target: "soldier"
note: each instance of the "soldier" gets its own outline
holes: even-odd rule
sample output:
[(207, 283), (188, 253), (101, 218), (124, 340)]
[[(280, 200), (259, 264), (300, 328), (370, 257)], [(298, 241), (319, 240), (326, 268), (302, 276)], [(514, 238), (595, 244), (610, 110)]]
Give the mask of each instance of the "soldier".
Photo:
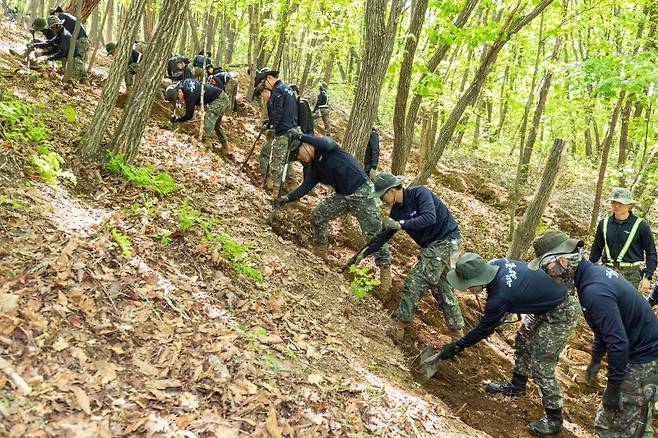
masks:
[(299, 89), (296, 84), (291, 84), (290, 87), (293, 91), (297, 102), (298, 112), (298, 119), (300, 130), (304, 134), (314, 135), (314, 123), (311, 109), (307, 99), (299, 95)]
[(204, 57), (204, 53), (205, 52), (201, 51), (193, 58), (192, 62), (194, 79), (202, 81), (204, 76), (204, 72), (207, 67), (212, 64), (210, 59), (211, 55), (210, 52), (206, 52)]
[[(53, 15), (47, 18), (47, 24), (49, 28), (55, 35), (52, 39), (33, 44), (33, 47), (37, 49), (57, 49), (49, 55), (42, 55), (37, 58), (37, 63), (45, 61), (53, 61), (60, 60), (64, 71), (66, 68), (67, 58), (71, 40), (71, 34), (63, 27), (64, 21)], [(77, 47), (74, 48), (74, 62), (72, 76), (74, 80), (78, 80), (86, 76), (86, 70)]]
[[(64, 21), (64, 26), (69, 33), (73, 35), (75, 26), (77, 21), (76, 17), (63, 11), (60, 5), (50, 10), (50, 15), (55, 16)], [(87, 53), (90, 47), (90, 43), (85, 29), (81, 23), (76, 42), (76, 48), (79, 50), (82, 61), (86, 64), (87, 58)]]
[[(139, 69), (139, 64), (143, 55), (134, 49), (131, 49), (130, 59), (124, 76), (124, 80), (126, 87), (126, 93), (130, 92), (130, 90), (134, 83), (134, 77), (137, 73)], [(106, 50), (109, 56), (113, 56), (116, 50), (117, 44), (112, 42), (105, 45)]]
[(530, 422), (528, 431), (539, 436), (557, 434), (562, 428), (562, 414), (563, 400), (555, 373), (560, 354), (574, 330), (581, 312), (575, 291), (568, 291), (565, 285), (554, 281), (542, 271), (529, 270), (526, 262), (504, 259), (494, 259), (487, 263), (478, 254), (466, 253), (457, 260), (456, 267), (447, 274), (447, 280), (454, 289), (465, 290), (476, 295), (486, 289), (487, 297), (484, 314), (476, 327), (460, 339), (445, 346), (441, 353), (440, 359), (447, 359), (491, 335), (496, 327), (503, 322), (508, 313), (526, 314), (515, 339), (515, 359), (511, 381), (503, 384), (488, 383), (484, 389), (489, 393), (516, 396), (525, 394), (528, 377), (531, 372), (534, 381), (539, 386), (546, 415), (540, 420)]
[(353, 258), (357, 265), (361, 260), (376, 251), (389, 241), (397, 231), (404, 230), (422, 249), (418, 257), (418, 261), (406, 277), (401, 301), (395, 313), (397, 320), (395, 329), (391, 334), (396, 340), (401, 341), (407, 326), (412, 319), (418, 303), (424, 293), (429, 289), (442, 308), (447, 327), (453, 336), (462, 336), (464, 322), (459, 304), (446, 279), (446, 273), (459, 255), (459, 242), (460, 236), (457, 223), (446, 206), (426, 186), (417, 186), (404, 189), (402, 185), (405, 177), (396, 176), (388, 172), (382, 172), (377, 175), (374, 182), (374, 191), (370, 196), (374, 199), (379, 198), (387, 205), (391, 207), (389, 217), (383, 222), (382, 233)]
[(371, 132), (368, 143), (366, 149), (364, 160), (364, 170), (371, 180), (375, 180), (374, 179), (377, 173), (377, 169), (379, 161), (380, 150), (379, 145), (379, 136), (377, 130), (373, 125)]
[(327, 136), (331, 136), (331, 130), (329, 118), (329, 111), (327, 90), (327, 86), (326, 82), (322, 81), (319, 87), (319, 92), (313, 112), (316, 114), (315, 118), (322, 117), (324, 128), (324, 134)]
[[(34, 44), (44, 42), (55, 37), (55, 33), (48, 28), (47, 21), (42, 17), (37, 17), (33, 22), (30, 31), (33, 39), (26, 45), (26, 49), (24, 51), (19, 53), (12, 49), (8, 51), (13, 55), (21, 58), (25, 58), (35, 49)], [(48, 55), (56, 52), (56, 47), (52, 46), (38, 51), (35, 55), (38, 56)], [(41, 32), (45, 39), (37, 39), (35, 35), (37, 31)]]
[(589, 260), (594, 263), (600, 260), (607, 266), (622, 274), (628, 281), (637, 286), (639, 291), (646, 294), (651, 290), (653, 275), (657, 265), (657, 257), (654, 239), (647, 221), (634, 215), (630, 210), (637, 202), (633, 200), (630, 191), (624, 188), (615, 188), (607, 200), (611, 205), (612, 215), (599, 222), (590, 254)]
[(224, 84), (224, 89), (228, 96), (229, 100), (229, 108), (232, 113), (237, 110), (237, 106), (236, 100), (237, 96), (238, 80), (238, 72), (228, 72), (218, 67), (216, 74), (215, 72), (213, 76)]
[[(319, 183), (331, 186), (335, 192), (322, 200), (312, 211), (310, 220), (313, 228), (314, 242), (314, 254), (328, 261), (328, 245), (327, 228), (330, 220), (349, 213), (356, 217), (360, 225), (363, 236), (367, 241), (373, 238), (381, 228), (381, 218), (375, 199), (371, 197), (373, 186), (354, 157), (345, 151), (331, 137), (299, 134), (290, 153), (292, 159), (297, 159), (310, 166), (309, 176), (297, 189), (275, 201), (274, 206), (278, 208), (289, 202), (298, 200), (309, 192)], [(388, 245), (381, 245), (375, 255), (376, 264), (380, 268), (381, 294), (387, 297), (391, 284), (390, 257)]]
[[(228, 104), (228, 98), (222, 89), (205, 83), (203, 96), (205, 109), (204, 122), (204, 142), (214, 148), (213, 141), (218, 137), (221, 144), (220, 154), (227, 156), (230, 152), (226, 135), (221, 125), (221, 117)], [(201, 83), (194, 79), (186, 79), (185, 81), (179, 82), (168, 87), (165, 92), (165, 98), (175, 106), (177, 103), (185, 106), (185, 114), (180, 117), (173, 114), (171, 118), (171, 123), (178, 123), (187, 121), (192, 119), (196, 106), (201, 104)]]
[(188, 64), (189, 64), (189, 59), (182, 56), (177, 55), (173, 55), (168, 61), (167, 68), (167, 73), (168, 77), (172, 82), (172, 84), (178, 82), (183, 81), (187, 79), (193, 78), (193, 74), (191, 69)]
[[(569, 237), (558, 230), (549, 230), (537, 237), (533, 243), (537, 258), (528, 264), (530, 269), (542, 269), (555, 280), (565, 283), (569, 287), (575, 287), (586, 321), (594, 333), (594, 340), (592, 346), (591, 361), (586, 370), (587, 379), (591, 381), (596, 379), (604, 354), (608, 355), (607, 385), (597, 412), (594, 425), (598, 437), (632, 437), (642, 419), (640, 414), (644, 404), (643, 387), (648, 377), (658, 374), (658, 319), (648, 304), (632, 285), (613, 269), (595, 264), (583, 258), (582, 251), (583, 242)], [(647, 416), (647, 424), (644, 436), (653, 437), (651, 426), (652, 408), (650, 403)]]
[[(290, 187), (295, 184), (295, 178), (293, 170), (289, 168), (284, 176), (284, 171), (290, 147), (290, 143), (293, 136), (300, 134), (297, 118), (298, 114), (297, 103), (292, 89), (278, 77), (279, 72), (264, 68), (256, 73), (254, 86), (258, 87), (262, 82), (262, 93), (268, 93), (267, 106), (268, 118), (267, 127), (273, 129), (274, 137), (272, 141), (265, 144), (265, 147), (261, 149), (260, 158), (261, 162), (269, 163), (269, 170), (265, 176), (266, 180), (266, 187), (271, 187), (277, 192), (280, 185), (286, 184)], [(268, 177), (275, 183), (267, 182)], [(285, 175), (286, 182), (282, 180)], [(268, 150), (271, 146), (272, 151)]]

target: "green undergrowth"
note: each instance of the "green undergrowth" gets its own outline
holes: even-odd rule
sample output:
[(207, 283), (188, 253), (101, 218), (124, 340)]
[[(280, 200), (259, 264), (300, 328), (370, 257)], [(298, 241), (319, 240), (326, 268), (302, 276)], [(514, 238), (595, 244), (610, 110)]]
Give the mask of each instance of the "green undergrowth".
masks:
[(375, 278), (370, 272), (367, 267), (358, 267), (354, 264), (349, 267), (349, 270), (354, 276), (350, 286), (350, 290), (356, 298), (363, 298), (367, 294), (371, 292), (374, 287), (380, 284), (380, 280)]
[(12, 208), (17, 210), (23, 208), (23, 206), (20, 202), (2, 195), (0, 195), (0, 206), (3, 205), (10, 205)]
[(132, 246), (130, 241), (128, 237), (120, 232), (117, 228), (112, 228), (111, 233), (112, 236), (121, 249), (122, 253), (126, 258), (130, 258), (132, 255)]
[(108, 161), (106, 166), (109, 171), (114, 174), (122, 175), (137, 186), (149, 189), (162, 196), (167, 195), (182, 188), (176, 182), (171, 175), (166, 172), (161, 171), (154, 175), (152, 167), (146, 166), (136, 166), (125, 162), (125, 154), (121, 153), (115, 154), (111, 151), (107, 151)]
[[(63, 169), (64, 159), (59, 153), (49, 150), (52, 146), (49, 140), (50, 130), (43, 121), (56, 115), (47, 112), (43, 104), (33, 104), (17, 97), (10, 93), (2, 93), (0, 97), (0, 138), (16, 148), (28, 147), (32, 152), (29, 157), (29, 161), (47, 184), (56, 185), (61, 178), (75, 185), (77, 181), (75, 175), (70, 171)], [(69, 113), (74, 110), (70, 108)]]
[(244, 275), (259, 284), (263, 282), (262, 274), (258, 270), (253, 263), (259, 259), (258, 255), (250, 251), (250, 246), (240, 243), (231, 236), (231, 231), (228, 227), (221, 231), (217, 231), (218, 226), (221, 224), (221, 220), (204, 214), (192, 207), (189, 202), (189, 199), (185, 199), (181, 204), (178, 211), (178, 229), (182, 232), (188, 232), (195, 231), (200, 233), (205, 241), (219, 245), (223, 257), (230, 262), (235, 272)]

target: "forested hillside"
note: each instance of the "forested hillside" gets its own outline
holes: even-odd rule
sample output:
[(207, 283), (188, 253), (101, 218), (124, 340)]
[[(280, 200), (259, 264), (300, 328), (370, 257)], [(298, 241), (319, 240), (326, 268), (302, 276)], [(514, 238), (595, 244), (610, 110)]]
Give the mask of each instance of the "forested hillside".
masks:
[[(609, 192), (624, 187), (636, 202), (632, 212), (653, 226), (658, 154), (653, 108), (658, 56), (655, 39), (658, 9), (654, 2), (543, 0), (528, 2), (401, 0), (231, 0), (219, 3), (190, 0), (72, 0), (68, 3), (4, 1), (0, 24), (0, 276), (0, 432), (1, 436), (146, 437), (484, 436), (529, 437), (528, 423), (550, 413), (533, 374), (523, 397), (489, 394), (484, 386), (510, 380), (520, 322), (512, 313), (484, 341), (437, 361), (433, 378), (423, 378), (427, 348), (440, 353), (477, 327), (487, 310), (487, 292), (453, 291), (464, 320), (463, 334), (451, 327), (444, 302), (425, 292), (407, 324), (401, 324), (398, 304), (405, 301), (426, 247), (389, 210), (389, 190), (423, 185), (446, 207), (459, 228), (460, 252), (520, 261), (534, 259), (532, 239), (549, 228), (583, 240), (588, 257), (599, 222), (611, 215)], [(597, 382), (587, 377), (594, 335), (580, 313), (576, 328), (554, 358), (555, 375), (564, 399), (557, 436), (593, 437), (595, 413), (606, 387), (606, 358)], [(377, 206), (376, 231), (368, 234), (364, 203), (342, 208), (324, 228), (329, 243), (319, 241), (327, 199), (345, 195), (348, 204), (364, 186)], [(374, 257), (350, 259), (388, 231), (391, 268)], [(319, 163), (337, 149), (344, 152), (329, 181)], [(304, 131), (303, 101), (307, 100), (315, 136)], [(294, 189), (308, 181), (321, 182), (299, 200)], [(381, 187), (384, 172), (407, 178)], [(386, 268), (393, 274), (389, 292), (384, 285)], [(361, 188), (343, 190), (356, 177)], [(373, 133), (377, 134), (377, 159), (373, 159)], [(456, 266), (444, 260), (444, 274)], [(651, 263), (648, 250), (643, 273)]]

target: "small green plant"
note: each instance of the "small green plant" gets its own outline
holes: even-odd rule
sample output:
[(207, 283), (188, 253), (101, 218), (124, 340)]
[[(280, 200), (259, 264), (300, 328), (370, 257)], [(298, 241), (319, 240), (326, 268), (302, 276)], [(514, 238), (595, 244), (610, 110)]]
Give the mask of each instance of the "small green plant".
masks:
[(120, 232), (117, 228), (112, 228), (111, 233), (112, 236), (122, 250), (122, 254), (129, 259), (132, 255), (132, 251), (131, 253), (132, 248), (131, 243), (128, 237)]
[(71, 123), (75, 122), (76, 118), (75, 111), (73, 107), (69, 104), (68, 104), (63, 107), (62, 106), (62, 111), (68, 122)]
[(9, 198), (5, 196), (0, 196), (0, 205), (5, 205), (3, 204), (11, 205), (11, 207), (15, 209), (19, 209), (23, 208), (23, 205), (18, 201)]
[(160, 172), (155, 175), (152, 174), (153, 170), (148, 166), (144, 166), (140, 167), (125, 163), (125, 154), (122, 153), (116, 154), (108, 150), (107, 153), (108, 157), (108, 161), (106, 165), (107, 169), (112, 173), (122, 175), (134, 184), (141, 187), (145, 187), (163, 196), (171, 193), (182, 188), (175, 181), (172, 176), (165, 172)]
[(369, 271), (367, 267), (360, 268), (355, 265), (350, 265), (349, 271), (354, 274), (354, 278), (351, 283), (350, 290), (356, 298), (363, 298), (366, 294), (371, 292), (374, 287), (380, 284), (380, 280), (376, 279)]
[(300, 362), (299, 358), (298, 357), (295, 352), (289, 349), (286, 352), (286, 356), (292, 360), (294, 362)]
[(156, 239), (157, 240), (162, 244), (166, 246), (171, 242), (171, 237), (172, 233), (167, 231), (168, 232), (164, 232), (161, 236), (157, 236)]
[(268, 352), (261, 357), (268, 363), (269, 363), (272, 368), (273, 372), (276, 373), (280, 370), (280, 362), (277, 356)]
[(37, 146), (36, 152), (30, 156), (30, 161), (35, 167), (43, 179), (47, 184), (54, 185), (58, 184), (58, 178), (63, 178), (67, 180), (73, 185), (77, 185), (77, 179), (72, 172), (65, 170), (61, 167), (64, 162), (64, 160), (62, 156), (56, 152), (50, 151), (46, 145)]

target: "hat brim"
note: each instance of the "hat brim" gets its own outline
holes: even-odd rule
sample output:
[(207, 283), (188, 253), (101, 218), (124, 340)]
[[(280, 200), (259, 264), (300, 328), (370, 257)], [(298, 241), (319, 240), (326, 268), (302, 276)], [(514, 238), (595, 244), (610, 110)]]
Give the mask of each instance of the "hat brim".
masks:
[(447, 274), (447, 281), (453, 289), (461, 290), (465, 290), (471, 287), (489, 284), (494, 278), (499, 269), (499, 266), (493, 265), (487, 263), (483, 271), (476, 277), (468, 279), (460, 279), (455, 269), (450, 270)]
[(607, 203), (612, 201), (620, 203), (626, 205), (636, 205), (640, 204), (636, 201), (632, 199), (620, 198), (607, 198), (605, 202)]
[(537, 257), (528, 263), (528, 268), (531, 270), (538, 270), (541, 265), (541, 261), (545, 258), (552, 255), (563, 254), (571, 254), (575, 252), (580, 247), (584, 246), (584, 241), (577, 239), (568, 239), (552, 249), (541, 255)]
[(383, 189), (373, 191), (368, 197), (372, 199), (379, 198), (388, 190), (392, 188), (396, 187), (400, 185), (406, 180), (406, 176), (396, 176), (396, 178), (395, 182), (382, 188)]

